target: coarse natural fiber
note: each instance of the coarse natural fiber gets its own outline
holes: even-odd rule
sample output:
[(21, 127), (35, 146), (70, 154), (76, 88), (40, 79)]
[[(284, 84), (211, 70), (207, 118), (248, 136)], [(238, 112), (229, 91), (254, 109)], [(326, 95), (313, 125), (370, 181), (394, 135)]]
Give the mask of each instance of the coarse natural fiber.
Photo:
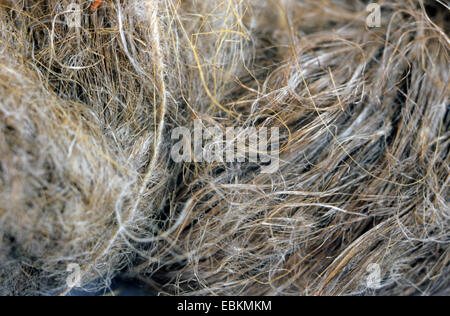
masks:
[[(449, 6), (442, 0), (381, 1), (381, 26), (372, 28), (366, 24), (368, 1), (334, 0), (108, 0), (93, 11), (88, 0), (0, 0), (0, 295), (48, 295), (69, 293), (67, 265), (74, 263), (80, 266), (82, 288), (89, 291), (107, 290), (113, 277), (121, 274), (145, 284), (151, 291), (172, 295), (435, 295), (450, 288), (449, 171), (450, 124), (449, 109)], [(261, 164), (251, 162), (221, 163), (192, 162), (176, 163), (170, 159), (172, 128), (183, 126), (193, 130), (194, 118), (214, 127), (280, 127), (280, 167), (274, 174), (261, 173)], [(81, 6), (81, 27), (68, 27), (71, 2)]]

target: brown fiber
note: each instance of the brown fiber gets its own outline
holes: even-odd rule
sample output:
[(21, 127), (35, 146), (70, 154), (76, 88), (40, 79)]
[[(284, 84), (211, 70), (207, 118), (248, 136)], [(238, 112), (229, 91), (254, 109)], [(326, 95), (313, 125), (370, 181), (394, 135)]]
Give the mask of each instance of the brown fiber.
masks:
[[(449, 90), (449, 5), (440, 0), (381, 1), (381, 27), (369, 28), (366, 23), (368, 0), (104, 0), (95, 11), (88, 0), (0, 0), (0, 295), (42, 295), (69, 294), (67, 265), (79, 264), (85, 291), (108, 290), (112, 278), (121, 274), (144, 283), (151, 293), (197, 295), (433, 295), (449, 290), (450, 143)], [(263, 174), (259, 163), (174, 163), (170, 157), (172, 128), (183, 126), (193, 131), (193, 121), (200, 118), (205, 126), (228, 127), (280, 127), (280, 168), (276, 173)], [(66, 8), (72, 1), (81, 5), (81, 28), (68, 28)], [(369, 285), (375, 266), (381, 277), (376, 287)]]

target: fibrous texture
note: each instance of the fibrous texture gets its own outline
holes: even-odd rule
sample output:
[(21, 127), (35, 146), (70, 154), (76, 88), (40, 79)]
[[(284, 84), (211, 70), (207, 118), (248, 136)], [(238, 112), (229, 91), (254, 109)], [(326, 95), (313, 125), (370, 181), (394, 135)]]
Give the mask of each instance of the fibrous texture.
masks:
[[(67, 265), (74, 263), (80, 266), (82, 288), (92, 291), (107, 289), (113, 277), (123, 275), (140, 281), (155, 293), (193, 295), (437, 295), (450, 287), (449, 176), (450, 119), (449, 114), (449, 7), (443, 0), (380, 1), (380, 25), (368, 27), (367, 1), (333, 0), (156, 0), (102, 1), (100, 7), (91, 10), (91, 0), (0, 1), (0, 294), (68, 294), (71, 289), (67, 282)], [(170, 131), (179, 126), (194, 130), (194, 119), (214, 128), (279, 128), (279, 168), (270, 174), (261, 172), (262, 164), (253, 162), (174, 162), (169, 155), (174, 144)], [(80, 19), (77, 27), (69, 26), (74, 15)]]

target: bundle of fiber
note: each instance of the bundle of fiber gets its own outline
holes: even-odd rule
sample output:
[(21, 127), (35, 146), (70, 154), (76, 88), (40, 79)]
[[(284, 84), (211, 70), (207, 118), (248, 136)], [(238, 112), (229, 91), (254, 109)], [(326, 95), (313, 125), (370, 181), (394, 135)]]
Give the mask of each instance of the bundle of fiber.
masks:
[(66, 277), (67, 262), (82, 262), (89, 266), (86, 277), (91, 278), (94, 269), (101, 269), (107, 276), (111, 271), (111, 265), (121, 261), (117, 256), (122, 243), (108, 244), (115, 227), (119, 225), (114, 215), (115, 206), (133, 187), (134, 174), (121, 170), (97, 124), (99, 118), (88, 108), (82, 104), (63, 101), (47, 91), (43, 90), (37, 77), (14, 59), (3, 56), (0, 62), (0, 92), (1, 164), (0, 199), (2, 207), (1, 222), (2, 255), (7, 257), (1, 263), (1, 293), (27, 293), (34, 290), (44, 292), (57, 289)]
[[(384, 294), (399, 295), (444, 293), (449, 287), (449, 147), (450, 143), (448, 6), (439, 0), (380, 2), (373, 22), (368, 20), (367, 1), (335, 0), (102, 0), (0, 0), (0, 294), (67, 294), (75, 287), (94, 292), (108, 290), (114, 276), (134, 277), (160, 293), (202, 295), (321, 295)], [(234, 161), (195, 159), (173, 160), (173, 130), (181, 127), (194, 134), (199, 126), (211, 130), (277, 130), (268, 140), (277, 164), (247, 159)], [(227, 148), (228, 140), (214, 140)], [(260, 155), (261, 148), (248, 148)]]
[[(279, 9), (251, 16), (256, 25), (267, 25), (251, 35), (267, 41), (266, 51), (273, 53), (271, 65), (258, 49), (251, 67), (261, 75), (240, 78), (245, 85), (228, 104), (238, 118), (232, 126), (280, 127), (280, 154), (278, 171), (272, 174), (261, 173), (261, 163), (213, 163), (185, 164), (182, 182), (179, 186), (174, 203), (179, 205), (177, 222), (159, 250), (159, 265), (147, 261), (135, 268), (134, 274), (163, 293), (201, 295), (355, 295), (386, 294), (390, 295), (435, 294), (449, 288), (450, 233), (449, 228), (449, 147), (450, 143), (449, 90), (449, 67), (448, 8), (440, 1), (407, 1), (382, 3), (381, 27), (369, 29), (366, 24), (366, 3), (355, 1), (288, 0), (279, 2)], [(218, 115), (209, 114), (208, 122), (223, 129), (228, 126)], [(259, 9), (264, 11), (270, 5), (259, 0)]]
[[(107, 281), (99, 285), (104, 287), (115, 272), (125, 266), (134, 255), (125, 236), (130, 229), (153, 234), (157, 226), (155, 219), (164, 204), (168, 181), (168, 165), (163, 146), (168, 98), (163, 77), (165, 73), (160, 36), (159, 20), (155, 19), (144, 28), (135, 30), (143, 37), (152, 38), (145, 53), (137, 57), (131, 53), (121, 23), (128, 20), (122, 16), (119, 4), (115, 17), (116, 27), (108, 33), (107, 26), (97, 30), (98, 25), (114, 22), (94, 18), (91, 33), (84, 28), (77, 28), (75, 33), (59, 21), (62, 3), (58, 1), (41, 2), (21, 1), (13, 5), (3, 4), (1, 13), (2, 45), (1, 83), (2, 173), (1, 204), (7, 206), (1, 213), (1, 231), (7, 259), (2, 261), (1, 285), (3, 293), (24, 294), (49, 294), (68, 291), (66, 279), (68, 263), (77, 263), (81, 273), (81, 285), (87, 285), (99, 278)], [(154, 6), (148, 6), (146, 13), (155, 15), (159, 9), (156, 1)], [(13, 52), (15, 58), (5, 58)]]
[[(220, 9), (217, 2), (199, 3), (187, 1), (182, 4), (164, 0), (143, 0), (105, 2), (99, 7), (92, 7), (90, 1), (17, 1), (1, 0), (0, 5), (0, 76), (0, 107), (2, 136), (0, 164), (1, 178), (0, 196), (2, 208), (0, 214), (1, 251), (0, 256), (0, 294), (67, 294), (70, 290), (67, 268), (75, 264), (80, 275), (79, 286), (91, 291), (106, 288), (115, 274), (131, 265), (137, 253), (150, 259), (159, 230), (170, 218), (169, 193), (180, 168), (169, 160), (170, 127), (189, 124), (189, 116), (197, 113), (192, 106), (205, 110), (219, 107), (220, 94), (236, 85), (235, 79), (244, 68), (241, 59), (251, 59), (251, 45), (242, 45), (242, 22), (238, 23), (239, 12), (245, 7), (238, 2), (224, 6), (225, 12), (209, 13)], [(223, 29), (203, 47), (196, 47), (195, 38), (200, 28)], [(203, 59), (211, 59), (207, 66), (202, 66)], [(215, 45), (220, 45), (220, 54), (214, 49)], [(228, 33), (232, 26), (236, 31)]]

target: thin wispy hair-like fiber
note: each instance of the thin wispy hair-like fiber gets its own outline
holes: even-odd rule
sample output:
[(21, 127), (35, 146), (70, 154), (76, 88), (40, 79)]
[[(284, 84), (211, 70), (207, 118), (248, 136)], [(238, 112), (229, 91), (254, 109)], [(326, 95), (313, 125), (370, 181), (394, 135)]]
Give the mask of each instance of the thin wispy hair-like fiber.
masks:
[[(83, 288), (88, 291), (107, 290), (114, 276), (125, 275), (145, 285), (153, 293), (180, 295), (435, 295), (449, 288), (449, 69), (448, 6), (442, 1), (382, 1), (382, 26), (367, 28), (367, 1), (327, 0), (207, 0), (154, 0), (106, 1), (94, 12), (89, 11), (91, 1), (75, 1), (82, 6), (82, 28), (68, 29), (64, 10), (73, 0), (21, 1), (0, 0), (0, 295), (68, 295), (67, 264), (80, 264)], [(280, 169), (273, 174), (262, 174), (258, 163), (174, 163), (170, 158), (172, 128), (183, 126), (193, 130), (193, 121), (200, 118), (206, 127), (280, 127)], [(378, 288), (367, 286), (372, 264), (380, 266), (381, 278)]]

